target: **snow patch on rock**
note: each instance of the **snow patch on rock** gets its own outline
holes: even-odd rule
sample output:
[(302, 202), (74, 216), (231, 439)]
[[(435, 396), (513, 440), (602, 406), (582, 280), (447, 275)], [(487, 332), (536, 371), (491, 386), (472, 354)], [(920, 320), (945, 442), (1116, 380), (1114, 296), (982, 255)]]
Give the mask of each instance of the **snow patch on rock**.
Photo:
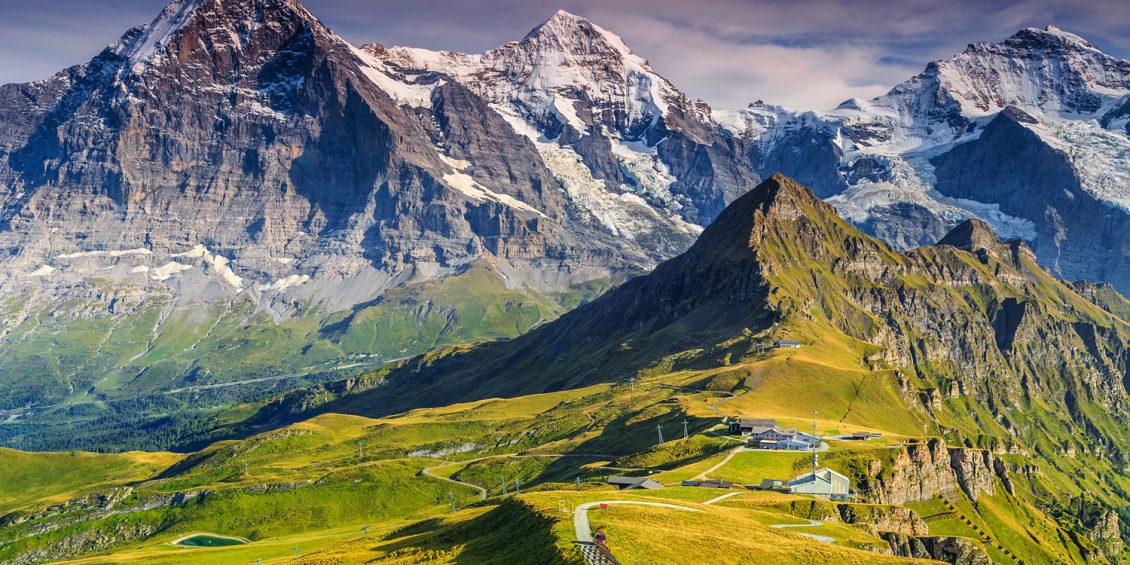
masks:
[(55, 273), (58, 270), (48, 265), (44, 265), (31, 272), (24, 275), (25, 278), (33, 278), (48, 277)]
[(173, 257), (182, 258), (196, 258), (203, 259), (213, 273), (224, 282), (233, 288), (238, 291), (243, 289), (243, 279), (236, 274), (230, 266), (231, 262), (228, 258), (211, 252), (203, 244), (198, 244), (190, 250), (186, 252), (172, 255)]
[(179, 273), (192, 269), (192, 266), (175, 262), (169, 262), (162, 266), (151, 270), (149, 276), (152, 280), (159, 281), (164, 281)]
[(308, 275), (293, 275), (277, 280), (270, 284), (264, 285), (259, 285), (259, 290), (263, 292), (282, 291), (302, 285), (310, 281), (311, 277)]
[(1067, 154), (1075, 166), (1083, 188), (1094, 197), (1130, 212), (1130, 138), (1122, 132), (1103, 129), (1096, 120), (1049, 120), (1038, 125), (1025, 124), (1046, 142)]
[(107, 251), (103, 250), (83, 252), (79, 252), (57, 255), (54, 259), (61, 260), (70, 260), (89, 257), (106, 257), (117, 258), (130, 255), (151, 255), (152, 251), (145, 248), (137, 248), (133, 249)]
[(544, 218), (545, 214), (529, 205), (509, 195), (494, 192), (484, 187), (463, 171), (470, 167), (470, 162), (463, 160), (454, 159), (440, 152), (439, 156), (442, 161), (454, 169), (454, 172), (446, 174), (441, 179), (443, 184), (461, 193), (473, 201), (493, 200), (519, 210), (536, 214)]
[(392, 70), (383, 62), (363, 50), (351, 46), (352, 51), (358, 61), (360, 69), (367, 79), (387, 94), (400, 105), (405, 105), (416, 108), (431, 108), (431, 95), (435, 88), (443, 85), (443, 80), (430, 84), (417, 84), (413, 82), (408, 82), (408, 78), (395, 78), (396, 72)]

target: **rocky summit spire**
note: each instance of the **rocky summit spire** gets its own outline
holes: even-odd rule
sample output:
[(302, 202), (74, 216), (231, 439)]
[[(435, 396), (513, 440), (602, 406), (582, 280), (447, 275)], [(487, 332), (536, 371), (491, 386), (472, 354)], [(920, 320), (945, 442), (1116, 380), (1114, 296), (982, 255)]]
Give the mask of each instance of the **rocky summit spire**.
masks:
[[(734, 253), (739, 248), (753, 249), (767, 237), (777, 240), (784, 238), (805, 238), (802, 247), (814, 249), (820, 246), (810, 239), (821, 237), (830, 230), (850, 229), (838, 217), (834, 208), (820, 199), (810, 190), (791, 178), (779, 173), (773, 175), (730, 204), (706, 230), (692, 248), (692, 251), (701, 251)], [(808, 224), (822, 227), (816, 230), (797, 229), (798, 224)]]
[(1096, 51), (1100, 51), (1097, 47), (1082, 37), (1066, 31), (1054, 25), (1049, 25), (1044, 28), (1030, 28), (1022, 29), (1006, 40), (1003, 44), (1018, 47), (1068, 48), (1081, 48)]
[(970, 252), (987, 251), (994, 252), (1000, 248), (1001, 242), (999, 238), (987, 223), (978, 219), (969, 219), (954, 227), (937, 245), (947, 245)]
[(331, 32), (297, 0), (173, 0), (151, 23), (131, 31), (109, 49), (126, 58), (132, 70), (138, 72), (167, 63), (187, 64), (206, 59), (217, 66), (225, 66), (246, 51), (251, 58), (257, 59), (260, 54), (277, 48), (303, 30), (309, 30), (326, 37), (333, 36)]
[(547, 20), (533, 29), (527, 34), (526, 39), (533, 39), (551, 37), (556, 37), (560, 39), (566, 39), (580, 35), (586, 36), (601, 35), (601, 32), (609, 33), (582, 17), (563, 10), (559, 10)]

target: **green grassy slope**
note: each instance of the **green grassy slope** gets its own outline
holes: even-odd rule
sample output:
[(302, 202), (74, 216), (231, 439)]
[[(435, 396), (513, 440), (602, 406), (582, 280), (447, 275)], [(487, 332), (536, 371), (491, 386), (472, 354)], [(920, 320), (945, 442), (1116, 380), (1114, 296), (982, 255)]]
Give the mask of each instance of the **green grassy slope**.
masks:
[[(820, 398), (800, 399), (775, 384), (795, 377), (778, 366), (786, 359), (800, 360), (800, 352), (775, 351), (730, 369), (750, 376), (735, 382), (714, 369), (653, 375), (633, 384), (606, 385), (507, 399), (490, 399), (374, 419), (332, 413), (243, 440), (221, 442), (190, 455), (146, 480), (132, 481), (133, 492), (123, 508), (156, 497), (188, 492), (208, 492), (200, 500), (122, 515), (74, 521), (82, 512), (65, 513), (66, 526), (11, 543), (35, 528), (53, 527), (57, 519), (39, 518), (0, 529), (0, 560), (98, 534), (119, 538), (113, 545), (86, 549), (97, 554), (80, 562), (195, 563), (261, 558), (284, 560), (297, 544), (306, 563), (388, 562), (577, 563), (569, 517), (558, 511), (582, 501), (634, 498), (695, 505), (722, 493), (711, 489), (677, 488), (634, 494), (607, 489), (602, 478), (612, 474), (651, 474), (670, 485), (715, 467), (736, 443), (716, 434), (723, 415), (772, 415), (791, 425), (804, 425), (814, 405), (825, 409), (817, 423), (821, 434), (870, 429), (885, 432), (883, 441), (834, 443), (821, 457), (822, 463), (851, 475), (872, 460), (892, 461), (905, 424), (865, 426), (848, 413), (831, 411)], [(862, 551), (886, 547), (869, 523), (829, 525), (807, 532), (833, 536), (839, 541), (831, 547), (766, 525), (840, 518), (834, 504), (818, 512), (801, 497), (749, 492), (697, 516), (629, 508), (594, 514), (594, 525), (607, 529), (623, 562), (688, 563), (707, 553), (719, 563), (739, 563), (762, 554), (786, 563), (869, 562), (886, 557)], [(973, 506), (960, 496), (970, 515), (984, 516), (983, 527), (1033, 563), (1051, 555), (1082, 563), (1084, 551), (1063, 536), (1064, 529), (1042, 509), (1018, 501), (1002, 493)], [(810, 463), (808, 453), (740, 453), (709, 476), (744, 483), (794, 476)], [(168, 540), (199, 530), (254, 539), (250, 546), (194, 550), (168, 546)], [(501, 478), (522, 483), (522, 497), (500, 505)], [(858, 397), (860, 414), (890, 406), (884, 397)], [(975, 533), (941, 523), (929, 533), (974, 538)], [(490, 498), (483, 504), (477, 491), (436, 477), (451, 478), (485, 488)], [(734, 384), (725, 394), (699, 391), (725, 380)], [(30, 454), (46, 466), (64, 455)], [(910, 506), (921, 514), (933, 511), (933, 501)], [(449, 492), (462, 510), (448, 515)], [(511, 543), (499, 535), (503, 527), (517, 533)], [(827, 370), (851, 372), (831, 358)], [(667, 442), (657, 443), (656, 425), (664, 429)], [(359, 529), (367, 523), (374, 537), (362, 538)], [(681, 439), (682, 421), (688, 421), (689, 439)]]
[[(169, 424), (165, 416), (210, 418), (216, 408), (262, 399), (287, 390), (345, 377), (392, 360), (455, 344), (513, 337), (563, 313), (565, 305), (588, 299), (608, 283), (596, 281), (572, 292), (550, 297), (527, 289), (509, 288), (501, 275), (482, 262), (452, 276), (392, 290), (375, 302), (352, 311), (327, 314), (309, 307), (290, 319), (276, 320), (248, 299), (241, 298), (228, 305), (167, 313), (168, 297), (154, 297), (139, 316), (86, 315), (101, 307), (96, 300), (59, 309), (34, 312), (0, 341), (0, 443), (24, 449), (164, 449), (192, 445), (190, 434), (178, 431), (193, 424)], [(14, 299), (0, 306), (0, 312), (14, 317), (24, 304)], [(169, 433), (155, 435), (152, 428), (164, 426)], [(238, 386), (207, 388), (234, 381)], [(67, 316), (72, 309), (82, 316)]]
[(179, 454), (133, 452), (118, 454), (100, 454), (81, 452), (53, 453), (29, 453), (0, 448), (0, 515), (35, 504), (55, 503), (104, 490), (125, 483), (142, 480), (153, 476), (181, 459)]

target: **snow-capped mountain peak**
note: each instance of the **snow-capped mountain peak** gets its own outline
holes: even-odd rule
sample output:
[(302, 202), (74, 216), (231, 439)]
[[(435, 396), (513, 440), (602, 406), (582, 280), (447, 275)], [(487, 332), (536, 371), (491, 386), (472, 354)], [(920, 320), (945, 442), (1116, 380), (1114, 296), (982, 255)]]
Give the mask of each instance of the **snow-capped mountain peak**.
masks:
[(1066, 31), (1054, 25), (1049, 25), (1043, 29), (1031, 27), (1021, 30), (1004, 42), (1008, 44), (1021, 45), (1035, 43), (1042, 43), (1050, 47), (1063, 46), (1081, 48), (1096, 51), (1100, 51), (1097, 47), (1085, 39), (1075, 34)]
[[(806, 168), (799, 162), (783, 170), (826, 189), (824, 193), (847, 218), (904, 247), (932, 243), (956, 220), (975, 217), (990, 223), (998, 234), (1029, 240), (1042, 261), (1073, 277), (1087, 276), (1126, 281), (1130, 270), (1130, 256), (1123, 250), (1105, 255), (1101, 269), (1081, 249), (1090, 244), (1114, 250), (1130, 230), (1130, 173), (1125, 166), (1130, 155), (1130, 62), (1107, 55), (1085, 39), (1056, 27), (1022, 29), (1003, 41), (974, 43), (954, 56), (927, 64), (924, 71), (874, 100), (850, 100), (802, 125), (805, 135), (794, 135), (795, 119), (780, 119), (757, 138), (764, 154), (808, 147), (811, 140), (826, 140), (835, 145), (835, 175), (805, 177)], [(1102, 226), (1082, 226), (1084, 217), (1104, 218)], [(716, 119), (728, 117), (716, 111)]]
[(535, 43), (539, 47), (562, 52), (574, 61), (589, 56), (612, 57), (614, 61), (629, 61), (633, 64), (653, 72), (646, 60), (638, 56), (630, 49), (622, 38), (582, 17), (570, 13), (560, 9), (549, 19), (529, 32), (523, 40)]
[(960, 104), (963, 116), (971, 119), (998, 112), (1007, 106), (1014, 106), (1034, 115), (1048, 114), (1072, 117), (1091, 114), (1113, 104), (1116, 99), (1130, 92), (1130, 62), (1118, 60), (1105, 54), (1084, 39), (1053, 26), (1043, 30), (1033, 28), (1023, 29), (1001, 43), (980, 43), (972, 45), (963, 52), (934, 66), (941, 90)]
[(127, 59), (131, 70), (136, 74), (147, 68), (169, 62), (184, 63), (188, 53), (197, 52), (208, 58), (224, 59), (222, 53), (230, 54), (247, 48), (260, 50), (262, 46), (252, 37), (257, 33), (284, 33), (293, 32), (304, 27), (325, 37), (341, 41), (297, 0), (174, 0), (151, 22), (132, 31), (110, 47), (110, 51)]
[(139, 34), (131, 40), (120, 42), (111, 48), (135, 64), (140, 63), (148, 59), (165, 46), (169, 39), (189, 21), (201, 4), (203, 0), (176, 0), (168, 5), (151, 23), (141, 28)]
[(634, 140), (646, 136), (652, 144), (662, 137), (659, 125), (672, 104), (690, 105), (684, 96), (653, 70), (646, 60), (634, 53), (619, 36), (581, 17), (565, 11), (559, 11), (521, 39), (481, 54), (470, 54), (401, 47), (388, 48), (383, 56), (387, 61), (400, 67), (436, 71), (452, 76), (497, 106), (506, 106), (548, 138), (557, 138), (567, 127), (577, 136), (588, 135), (590, 127), (607, 126)]
[(531, 140), (575, 206), (602, 229), (623, 237), (641, 237), (647, 233), (697, 233), (698, 226), (686, 223), (698, 215), (698, 206), (716, 207), (722, 202), (694, 203), (671, 188), (676, 181), (671, 166), (662, 158), (659, 144), (677, 134), (699, 146), (708, 145), (713, 132), (708, 107), (688, 100), (617, 35), (575, 14), (560, 10), (520, 39), (479, 54), (400, 47), (365, 46), (363, 51), (386, 62), (390, 71), (410, 75), (424, 71), (445, 75), (475, 93), (520, 134)]

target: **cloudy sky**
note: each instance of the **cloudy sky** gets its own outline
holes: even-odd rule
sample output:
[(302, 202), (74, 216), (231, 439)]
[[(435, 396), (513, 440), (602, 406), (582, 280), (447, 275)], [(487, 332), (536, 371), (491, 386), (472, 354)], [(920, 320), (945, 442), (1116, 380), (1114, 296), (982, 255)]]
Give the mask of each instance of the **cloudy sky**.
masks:
[[(920, 71), (926, 62), (956, 53), (973, 41), (1000, 41), (1022, 27), (1055, 25), (1083, 36), (1111, 54), (1130, 59), (1130, 13), (1125, 0), (849, 0), (413, 0), (305, 0), (306, 5), (340, 35), (357, 44), (368, 42), (478, 52), (518, 38), (560, 8), (579, 14), (624, 37), (628, 44), (685, 92), (719, 107), (738, 106), (759, 99), (797, 109), (827, 109), (850, 97), (873, 97)], [(46, 77), (64, 67), (86, 61), (130, 27), (149, 21), (164, 7), (165, 0), (52, 0), (48, 2), (0, 0), (0, 83), (28, 81)]]

